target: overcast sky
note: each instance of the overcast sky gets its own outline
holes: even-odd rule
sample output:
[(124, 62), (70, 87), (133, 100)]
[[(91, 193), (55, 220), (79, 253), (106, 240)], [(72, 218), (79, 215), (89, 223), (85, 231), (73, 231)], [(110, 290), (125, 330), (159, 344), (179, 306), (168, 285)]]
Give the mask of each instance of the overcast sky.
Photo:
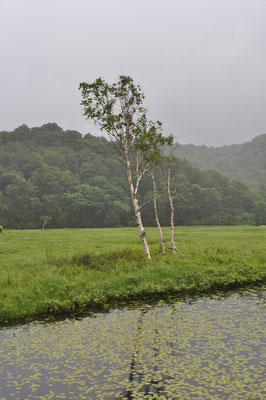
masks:
[(145, 93), (150, 119), (162, 120), (165, 134), (174, 133), (178, 142), (219, 146), (224, 144), (241, 143), (266, 132), (266, 0), (0, 0), (0, 130), (12, 130), (22, 124), (37, 126), (50, 122), (56, 122), (65, 129), (75, 129), (83, 133), (91, 131), (90, 125), (82, 115), (81, 98), (78, 88), (80, 81), (93, 82), (99, 75), (112, 82), (121, 74), (130, 75), (142, 88)]

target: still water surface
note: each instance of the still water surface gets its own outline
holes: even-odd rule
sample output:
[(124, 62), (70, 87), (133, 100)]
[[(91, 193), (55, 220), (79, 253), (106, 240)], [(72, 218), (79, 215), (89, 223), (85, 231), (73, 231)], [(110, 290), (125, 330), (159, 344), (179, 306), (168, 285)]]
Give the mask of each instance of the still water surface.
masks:
[(147, 305), (140, 308), (116, 310), (108, 314), (98, 314), (78, 320), (74, 319), (49, 323), (34, 323), (0, 330), (0, 399), (35, 399), (189, 399), (246, 399), (253, 400), (266, 398), (265, 375), (265, 308), (266, 288), (239, 293), (235, 293), (225, 297), (216, 296), (189, 300), (175, 300), (171, 304), (162, 302), (156, 305)]

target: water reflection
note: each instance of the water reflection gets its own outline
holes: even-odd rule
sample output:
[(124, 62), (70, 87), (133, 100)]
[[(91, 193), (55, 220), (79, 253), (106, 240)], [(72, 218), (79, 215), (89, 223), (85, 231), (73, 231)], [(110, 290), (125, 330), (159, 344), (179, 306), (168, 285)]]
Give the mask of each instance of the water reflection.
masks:
[(118, 310), (106, 315), (100, 314), (92, 318), (62, 321), (51, 324), (31, 324), (0, 331), (0, 399), (157, 399), (264, 399), (266, 395), (264, 384), (265, 368), (265, 308), (266, 290), (258, 290), (221, 297), (204, 298), (191, 301), (179, 301), (166, 304), (152, 305), (130, 310), (126, 309)]

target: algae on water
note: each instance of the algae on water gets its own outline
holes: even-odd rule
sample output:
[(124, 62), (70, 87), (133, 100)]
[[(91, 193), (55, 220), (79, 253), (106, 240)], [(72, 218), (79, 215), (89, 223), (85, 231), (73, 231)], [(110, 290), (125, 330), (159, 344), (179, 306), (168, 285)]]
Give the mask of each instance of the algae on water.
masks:
[(100, 314), (78, 320), (68, 320), (52, 323), (37, 323), (0, 330), (0, 386), (1, 400), (20, 399), (139, 399), (241, 399), (261, 400), (265, 398), (265, 307), (266, 291), (256, 290), (223, 297), (216, 296), (190, 300), (177, 301), (170, 304), (161, 303), (134, 309), (117, 310), (107, 314)]

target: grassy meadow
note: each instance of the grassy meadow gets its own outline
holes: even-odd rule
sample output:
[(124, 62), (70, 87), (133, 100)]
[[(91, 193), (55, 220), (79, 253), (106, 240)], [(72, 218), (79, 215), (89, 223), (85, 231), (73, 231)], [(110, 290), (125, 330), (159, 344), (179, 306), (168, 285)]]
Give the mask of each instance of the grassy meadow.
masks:
[[(33, 230), (4, 230), (0, 237), (0, 323), (7, 323), (18, 319), (22, 320), (42, 315), (81, 312), (94, 307), (108, 308), (112, 304), (119, 301), (126, 302), (130, 300), (171, 293), (182, 294), (191, 294), (230, 289), (266, 281), (266, 227), (243, 226), (221, 227), (176, 227), (176, 244), (185, 256), (174, 255), (168, 250), (164, 257), (160, 253), (157, 228), (146, 228), (147, 238), (151, 248), (152, 258), (151, 262), (145, 259), (139, 238), (137, 228)], [(164, 238), (170, 244), (170, 228), (164, 228)]]

